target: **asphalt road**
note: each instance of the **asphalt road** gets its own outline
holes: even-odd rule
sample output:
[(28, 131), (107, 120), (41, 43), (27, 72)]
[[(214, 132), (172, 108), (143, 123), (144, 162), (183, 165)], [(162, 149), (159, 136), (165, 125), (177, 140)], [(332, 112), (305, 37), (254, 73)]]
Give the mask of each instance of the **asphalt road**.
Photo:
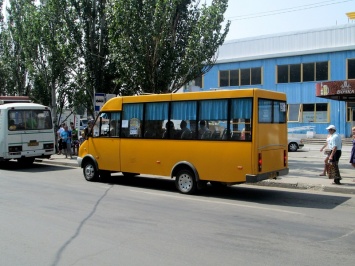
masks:
[(355, 265), (355, 196), (336, 194), (315, 191), (301, 191), (272, 188), (252, 187), (244, 185), (232, 187), (222, 191), (208, 189), (196, 196), (182, 195), (176, 191), (173, 181), (138, 177), (129, 179), (118, 176), (112, 178), (106, 183), (91, 183), (84, 180), (81, 169), (67, 167), (36, 164), (29, 168), (19, 168), (13, 161), (0, 169), (0, 265), (184, 265)]

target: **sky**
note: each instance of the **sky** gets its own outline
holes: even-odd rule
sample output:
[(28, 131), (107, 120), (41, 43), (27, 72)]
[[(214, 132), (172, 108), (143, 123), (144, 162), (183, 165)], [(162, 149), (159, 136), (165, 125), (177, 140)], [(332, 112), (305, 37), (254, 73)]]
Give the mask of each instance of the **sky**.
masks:
[[(264, 35), (290, 32), (348, 24), (349, 23), (355, 23), (355, 20), (349, 20), (346, 13), (351, 12), (355, 12), (355, 0), (330, 0), (326, 1), (316, 0), (300, 0), (296, 1), (292, 0), (229, 0), (228, 7), (224, 17), (232, 22), (226, 40), (239, 39)], [(201, 0), (201, 3), (211, 4), (212, 0)]]

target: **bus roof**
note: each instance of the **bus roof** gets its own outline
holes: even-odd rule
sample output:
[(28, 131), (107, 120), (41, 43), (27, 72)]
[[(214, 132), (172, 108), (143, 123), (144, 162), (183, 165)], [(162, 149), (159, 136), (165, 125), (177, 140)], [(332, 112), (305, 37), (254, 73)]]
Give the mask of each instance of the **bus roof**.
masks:
[(15, 103), (31, 103), (31, 101), (29, 97), (27, 96), (0, 96), (0, 104)]
[(103, 105), (101, 111), (114, 110), (121, 110), (123, 103), (155, 102), (174, 101), (192, 100), (213, 99), (223, 99), (245, 97), (252, 97), (257, 96), (261, 98), (269, 98), (271, 97), (276, 100), (286, 100), (286, 95), (285, 93), (268, 90), (257, 88), (245, 88), (247, 89), (217, 90), (206, 91), (196, 92), (176, 93), (158, 94), (140, 95), (134, 96), (120, 96), (112, 98)]
[(49, 109), (49, 107), (40, 104), (34, 103), (8, 103), (6, 104), (0, 105), (0, 109)]

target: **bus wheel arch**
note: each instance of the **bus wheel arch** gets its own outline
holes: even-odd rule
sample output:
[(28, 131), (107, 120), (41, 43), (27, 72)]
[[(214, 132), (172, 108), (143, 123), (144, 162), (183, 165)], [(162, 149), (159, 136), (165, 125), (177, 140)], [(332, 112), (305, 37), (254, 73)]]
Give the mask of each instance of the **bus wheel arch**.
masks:
[(87, 157), (85, 158), (84, 158), (82, 163), (83, 173), (86, 180), (91, 182), (98, 181), (99, 177), (99, 172), (97, 163), (93, 158)]
[(178, 164), (177, 164), (173, 167), (172, 174), (171, 173), (172, 178), (175, 177), (175, 185), (179, 192), (185, 194), (194, 194), (196, 191), (198, 187), (198, 182), (199, 178), (198, 173), (193, 165), (187, 162), (182, 162)]

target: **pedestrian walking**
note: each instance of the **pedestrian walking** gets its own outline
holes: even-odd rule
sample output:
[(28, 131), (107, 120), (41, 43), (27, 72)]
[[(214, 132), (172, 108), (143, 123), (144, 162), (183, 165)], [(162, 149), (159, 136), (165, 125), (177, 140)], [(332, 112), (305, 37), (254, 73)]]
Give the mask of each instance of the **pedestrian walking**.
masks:
[(65, 125), (64, 127), (64, 131), (61, 132), (62, 143), (63, 151), (64, 155), (65, 153), (65, 158), (68, 158), (69, 155), (72, 160), (71, 145), (71, 132), (69, 132), (68, 128), (69, 127)]
[(62, 153), (63, 146), (62, 143), (62, 139), (61, 134), (64, 130), (65, 123), (62, 123), (60, 126), (60, 127), (57, 132), (58, 146), (58, 155), (61, 155)]
[(341, 155), (342, 151), (341, 152), (342, 146), (342, 140), (340, 136), (336, 131), (336, 127), (333, 125), (331, 125), (326, 128), (331, 136), (330, 138), (329, 145), (331, 152), (329, 156), (329, 168), (328, 175), (329, 179), (334, 179), (334, 183), (332, 184), (341, 185), (340, 180), (342, 179), (341, 178), (338, 165)]

